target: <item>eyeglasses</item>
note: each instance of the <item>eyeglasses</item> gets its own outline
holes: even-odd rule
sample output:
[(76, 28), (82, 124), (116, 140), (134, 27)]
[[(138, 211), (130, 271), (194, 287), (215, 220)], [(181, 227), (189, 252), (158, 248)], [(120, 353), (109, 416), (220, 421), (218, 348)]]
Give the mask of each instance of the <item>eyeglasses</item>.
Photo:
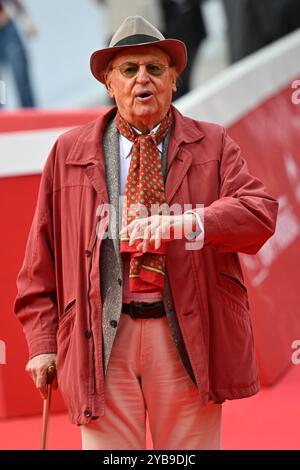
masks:
[(124, 77), (128, 78), (132, 78), (138, 74), (141, 65), (144, 65), (148, 74), (155, 77), (159, 77), (161, 76), (165, 73), (166, 69), (170, 67), (169, 65), (165, 65), (161, 63), (157, 62), (149, 63), (145, 64), (141, 64), (133, 62), (126, 62), (118, 66), (112, 67), (111, 70), (114, 69), (118, 69)]

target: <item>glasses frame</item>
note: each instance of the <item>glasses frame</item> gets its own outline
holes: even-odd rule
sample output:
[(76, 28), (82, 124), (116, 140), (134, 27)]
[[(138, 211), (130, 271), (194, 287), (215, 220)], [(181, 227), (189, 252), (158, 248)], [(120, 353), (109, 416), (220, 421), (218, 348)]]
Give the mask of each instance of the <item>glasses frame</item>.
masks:
[[(110, 67), (110, 71), (116, 69), (120, 72), (122, 76), (128, 79), (134, 78), (138, 75), (141, 66), (145, 66), (147, 72), (151, 77), (158, 78), (162, 77), (165, 73), (168, 68), (172, 68), (173, 66), (174, 65), (169, 65), (163, 64), (160, 62), (153, 61), (145, 63), (140, 63), (129, 61), (128, 61), (119, 65), (113, 66), (115, 67)], [(128, 76), (122, 71), (122, 67), (126, 66), (126, 64), (131, 65), (138, 66), (137, 71), (132, 76)], [(162, 67), (163, 70), (161, 74), (156, 75), (150, 72), (147, 68), (147, 66), (151, 66), (152, 65), (156, 65), (160, 67)]]

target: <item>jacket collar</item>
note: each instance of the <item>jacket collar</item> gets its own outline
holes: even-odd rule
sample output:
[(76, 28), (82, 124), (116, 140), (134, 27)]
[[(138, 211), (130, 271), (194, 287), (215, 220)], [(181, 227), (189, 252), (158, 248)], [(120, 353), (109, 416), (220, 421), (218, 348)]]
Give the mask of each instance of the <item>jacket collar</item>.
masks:
[(177, 108), (172, 105), (171, 106), (174, 122), (174, 129), (172, 133), (174, 142), (178, 145), (182, 143), (192, 143), (202, 139), (205, 135), (202, 130), (198, 127), (197, 123), (192, 119), (182, 115)]
[(77, 165), (99, 164), (99, 154), (101, 157), (101, 162), (103, 165), (103, 151), (102, 149), (104, 130), (107, 124), (114, 116), (116, 112), (116, 106), (101, 110), (100, 116), (95, 120), (82, 127), (82, 130), (73, 145), (66, 159), (66, 164)]
[(196, 142), (206, 137), (202, 130), (197, 126), (199, 126), (197, 122), (189, 118), (184, 116), (172, 105), (171, 107), (174, 121), (173, 128), (171, 135), (169, 146), (168, 155), (168, 167), (170, 167), (174, 159), (178, 152), (179, 147), (183, 143), (191, 143)]

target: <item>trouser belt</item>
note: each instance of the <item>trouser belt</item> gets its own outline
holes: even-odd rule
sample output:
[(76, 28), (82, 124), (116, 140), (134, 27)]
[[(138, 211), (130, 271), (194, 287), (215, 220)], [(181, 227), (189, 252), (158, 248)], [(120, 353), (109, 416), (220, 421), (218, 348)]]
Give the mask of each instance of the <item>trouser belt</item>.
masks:
[(122, 306), (122, 313), (128, 314), (133, 318), (159, 318), (165, 316), (166, 314), (163, 302), (159, 300), (158, 302), (148, 303), (143, 302), (139, 302), (123, 303)]

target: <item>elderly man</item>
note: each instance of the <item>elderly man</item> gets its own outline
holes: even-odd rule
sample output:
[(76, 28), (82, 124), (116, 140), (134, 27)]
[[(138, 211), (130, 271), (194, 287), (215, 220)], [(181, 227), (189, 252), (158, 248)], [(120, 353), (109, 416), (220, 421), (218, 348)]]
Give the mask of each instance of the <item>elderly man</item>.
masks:
[[(251, 176), (237, 146), (222, 127), (184, 117), (171, 104), (177, 78), (186, 65), (186, 49), (181, 41), (164, 38), (158, 30), (141, 17), (128, 17), (113, 36), (110, 47), (95, 52), (91, 58), (91, 72), (107, 89), (117, 106), (102, 112), (96, 121), (70, 131), (60, 137), (49, 155), (42, 177), (37, 206), (22, 268), (18, 278), (18, 296), (15, 303), (15, 311), (23, 325), (28, 342), (30, 358), (26, 368), (44, 397), (48, 366), (55, 361), (59, 387), (68, 408), (71, 421), (81, 426), (83, 449), (145, 449), (147, 411), (154, 449), (219, 449), (220, 442), (221, 403), (228, 399), (242, 398), (255, 394), (259, 388), (247, 294), (237, 252), (254, 254), (274, 232), (278, 204), (255, 177)], [(118, 202), (120, 194), (125, 196), (122, 211)]]

